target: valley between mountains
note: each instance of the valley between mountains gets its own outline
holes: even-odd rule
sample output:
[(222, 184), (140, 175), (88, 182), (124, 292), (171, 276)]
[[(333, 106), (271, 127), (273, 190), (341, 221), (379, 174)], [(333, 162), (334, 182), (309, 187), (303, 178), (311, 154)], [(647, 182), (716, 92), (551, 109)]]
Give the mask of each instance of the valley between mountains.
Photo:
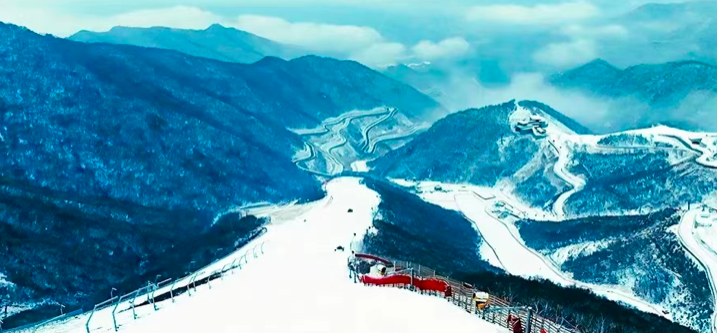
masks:
[[(3, 329), (32, 325), (68, 309), (87, 311), (106, 299), (164, 279), (196, 274), (268, 239), (275, 240), (280, 254), (269, 261), (272, 275), (286, 265), (299, 271), (305, 258), (312, 270), (327, 269), (322, 283), (361, 293), (344, 285), (345, 256), (336, 245), (434, 268), (440, 274), (471, 282), (542, 316), (594, 333), (717, 332), (717, 139), (717, 133), (703, 131), (692, 119), (680, 128), (675, 115), (650, 114), (645, 109), (625, 128), (587, 126), (538, 100), (512, 100), (460, 111), (448, 109), (428, 95), (441, 72), (418, 73), (406, 66), (380, 72), (353, 61), (322, 57), (216, 24), (203, 31), (117, 28), (104, 34), (81, 32), (68, 39), (38, 34), (21, 27), (0, 23), (0, 290)], [(649, 95), (653, 84), (683, 82), (670, 74), (674, 68), (684, 75), (701, 74), (694, 87), (682, 86), (677, 94), (664, 85), (665, 98), (651, 101), (657, 109), (669, 109), (692, 91), (710, 91), (713, 66), (694, 62), (617, 69), (600, 60), (550, 78), (553, 86), (593, 90), (602, 95)], [(86, 328), (76, 319), (49, 326), (45, 332), (77, 332)], [(488, 328), (486, 321), (471, 317), (469, 323)], [(630, 84), (643, 76), (652, 75), (645, 85)], [(246, 280), (261, 283), (260, 272)], [(310, 285), (312, 272), (299, 280)]]

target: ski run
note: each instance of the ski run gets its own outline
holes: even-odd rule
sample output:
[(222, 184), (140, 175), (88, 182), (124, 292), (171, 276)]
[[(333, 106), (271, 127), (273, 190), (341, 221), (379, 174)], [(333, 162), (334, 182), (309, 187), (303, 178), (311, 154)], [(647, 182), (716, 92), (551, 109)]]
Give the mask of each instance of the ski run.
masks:
[[(150, 305), (136, 308), (138, 319), (133, 319), (127, 304), (121, 304), (117, 312), (119, 332), (132, 333), (178, 332), (332, 332), (464, 332), (507, 333), (506, 329), (486, 322), (439, 297), (427, 296), (401, 289), (365, 286), (350, 279), (347, 264), (351, 248), (359, 248), (363, 233), (371, 224), (380, 200), (378, 194), (368, 189), (356, 178), (338, 178), (326, 184), (327, 198), (305, 205), (289, 205), (276, 210), (262, 210), (273, 218), (266, 233), (233, 255), (240, 258), (246, 251), (257, 253), (257, 257), (249, 255), (248, 263), (223, 278), (212, 281), (211, 286), (201, 285), (190, 297), (185, 293), (175, 297), (175, 302), (168, 300), (157, 303), (157, 311)], [(54, 333), (84, 333), (87, 313), (75, 318), (43, 327), (37, 332)], [(114, 332), (110, 307), (95, 313), (89, 327), (92, 333)], [(217, 268), (232, 260), (231, 256), (214, 264)], [(347, 251), (334, 251), (341, 244)]]

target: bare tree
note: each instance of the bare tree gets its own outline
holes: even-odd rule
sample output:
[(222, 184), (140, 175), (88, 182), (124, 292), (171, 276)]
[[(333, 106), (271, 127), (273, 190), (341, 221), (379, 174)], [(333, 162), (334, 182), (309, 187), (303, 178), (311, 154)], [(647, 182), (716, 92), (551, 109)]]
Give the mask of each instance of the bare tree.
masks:
[(512, 286), (509, 286), (508, 289), (505, 294), (505, 299), (512, 305), (515, 299), (515, 295), (512, 289)]

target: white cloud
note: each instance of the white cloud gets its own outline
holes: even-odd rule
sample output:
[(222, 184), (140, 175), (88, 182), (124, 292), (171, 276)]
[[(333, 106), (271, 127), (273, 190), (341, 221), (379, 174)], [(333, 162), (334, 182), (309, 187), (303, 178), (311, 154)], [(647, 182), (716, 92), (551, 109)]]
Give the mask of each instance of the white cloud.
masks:
[(548, 65), (565, 68), (583, 64), (595, 59), (599, 56), (596, 43), (592, 40), (586, 39), (576, 39), (568, 42), (551, 43), (534, 53), (533, 58), (536, 62)]
[(15, 0), (0, 0), (0, 20), (28, 27), (32, 30), (41, 33), (49, 33), (62, 37), (66, 37), (81, 30), (87, 30), (100, 32), (107, 31), (116, 26), (139, 27), (147, 27), (160, 26), (184, 29), (204, 29), (212, 24), (217, 23), (249, 32), (282, 43), (299, 46), (316, 54), (356, 60), (372, 67), (392, 65), (398, 62), (416, 59), (433, 61), (461, 57), (469, 50), (470, 46), (463, 38), (450, 38), (438, 42), (422, 41), (410, 48), (402, 44), (387, 39), (377, 30), (367, 26), (329, 24), (310, 22), (292, 22), (278, 17), (254, 15), (243, 15), (236, 17), (228, 17), (195, 7), (183, 6), (138, 10), (110, 16), (98, 16), (71, 14), (58, 9), (48, 9), (42, 6), (24, 6)]
[(238, 29), (247, 31), (282, 43), (300, 46), (319, 52), (356, 52), (378, 44), (385, 42), (383, 36), (373, 28), (349, 25), (338, 25), (307, 22), (290, 22), (281, 18), (275, 17), (251, 15), (243, 15), (234, 20), (230, 21), (230, 25)]
[(350, 59), (355, 60), (365, 65), (372, 67), (384, 67), (396, 64), (398, 62), (408, 59), (406, 48), (403, 44), (387, 42), (385, 43), (381, 43), (375, 44), (349, 55)]
[(253, 33), (282, 43), (296, 45), (315, 52), (328, 53), (355, 60), (372, 67), (381, 67), (412, 59), (436, 61), (446, 59), (454, 59), (465, 55), (470, 50), (470, 45), (465, 39), (458, 37), (451, 38), (436, 42), (424, 40), (409, 49), (405, 45), (388, 40), (379, 32), (373, 28), (360, 26), (323, 24), (307, 22), (290, 22), (281, 18), (251, 15), (246, 15), (228, 23), (233, 27)]
[(471, 7), (465, 14), (468, 20), (489, 23), (501, 23), (519, 25), (546, 25), (563, 24), (569, 22), (575, 22), (597, 17), (600, 13), (600, 9), (589, 2), (585, 1), (577, 1), (555, 4), (519, 5), (515, 4), (499, 5), (480, 5)]
[(0, 9), (0, 21), (2, 21), (24, 26), (38, 33), (49, 33), (61, 37), (66, 37), (81, 30), (106, 31), (115, 26), (146, 27), (159, 26), (187, 29), (204, 29), (213, 23), (222, 22), (222, 17), (207, 11), (193, 7), (179, 6), (157, 9), (140, 10), (107, 17), (74, 15), (58, 10), (52, 10), (35, 7), (9, 6), (2, 5)]
[(600, 26), (585, 26), (577, 24), (571, 24), (561, 28), (559, 32), (560, 34), (574, 38), (612, 39), (619, 38), (623, 39), (629, 37), (629, 31), (623, 26), (615, 24)]
[(420, 60), (434, 61), (440, 59), (452, 59), (461, 58), (469, 52), (470, 48), (470, 44), (464, 39), (460, 37), (456, 37), (443, 40), (437, 43), (430, 41), (422, 41), (412, 47), (413, 55)]
[(572, 24), (561, 27), (556, 34), (568, 37), (568, 41), (552, 43), (548, 44), (537, 51), (533, 55), (533, 60), (542, 64), (563, 68), (572, 67), (586, 63), (600, 57), (599, 45), (603, 45), (604, 42), (613, 43), (618, 40), (625, 40), (630, 36), (629, 31), (624, 27), (618, 24), (595, 26), (589, 26), (577, 24)]

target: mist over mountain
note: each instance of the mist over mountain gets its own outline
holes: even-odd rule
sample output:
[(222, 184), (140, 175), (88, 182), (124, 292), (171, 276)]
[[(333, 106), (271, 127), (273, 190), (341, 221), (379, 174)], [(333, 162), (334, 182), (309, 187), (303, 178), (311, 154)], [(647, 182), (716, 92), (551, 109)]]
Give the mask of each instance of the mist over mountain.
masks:
[(661, 64), (633, 66), (622, 70), (602, 60), (597, 60), (580, 67), (550, 77), (551, 84), (562, 89), (577, 90), (586, 95), (621, 102), (611, 105), (606, 118), (616, 119), (613, 126), (606, 126), (600, 130), (621, 130), (653, 126), (657, 124), (667, 124), (689, 130), (717, 131), (717, 67), (705, 63), (693, 61), (684, 61)]
[[(352, 253), (358, 240), (366, 253), (414, 261), (535, 310), (536, 315), (565, 319), (587, 332), (656, 332), (709, 331), (714, 310), (714, 282), (702, 261), (684, 242), (681, 226), (695, 234), (698, 223), (686, 220), (682, 207), (717, 200), (717, 174), (714, 163), (717, 138), (706, 133), (683, 133), (662, 127), (615, 133), (662, 124), (689, 130), (717, 132), (717, 2), (611, 4), (608, 0), (537, 3), (529, 1), (475, 3), (466, 0), (373, 2), (303, 4), (269, 0), (241, 6), (199, 3), (167, 8), (150, 0), (132, 5), (88, 3), (66, 11), (73, 15), (47, 15), (61, 0), (34, 7), (32, 1), (10, 0), (0, 6), (0, 20), (10, 17), (45, 28), (44, 32), (83, 30), (63, 40), (0, 22), (0, 306), (10, 304), (11, 317), (2, 319), (3, 329), (55, 316), (60, 306), (85, 310), (112, 293), (126, 293), (150, 281), (181, 276), (236, 250), (285, 222), (311, 225), (317, 204), (301, 205), (326, 195), (321, 218), (350, 217), (367, 221), (364, 239), (332, 236), (326, 256)], [(377, 194), (371, 208), (355, 196), (364, 185)], [(345, 176), (365, 177), (362, 184), (334, 183), (325, 180)], [(270, 206), (267, 217), (252, 216), (245, 205)], [(390, 182), (441, 181), (404, 188)], [(606, 298), (611, 288), (629, 297)], [(330, 253), (340, 243), (352, 251)]]

